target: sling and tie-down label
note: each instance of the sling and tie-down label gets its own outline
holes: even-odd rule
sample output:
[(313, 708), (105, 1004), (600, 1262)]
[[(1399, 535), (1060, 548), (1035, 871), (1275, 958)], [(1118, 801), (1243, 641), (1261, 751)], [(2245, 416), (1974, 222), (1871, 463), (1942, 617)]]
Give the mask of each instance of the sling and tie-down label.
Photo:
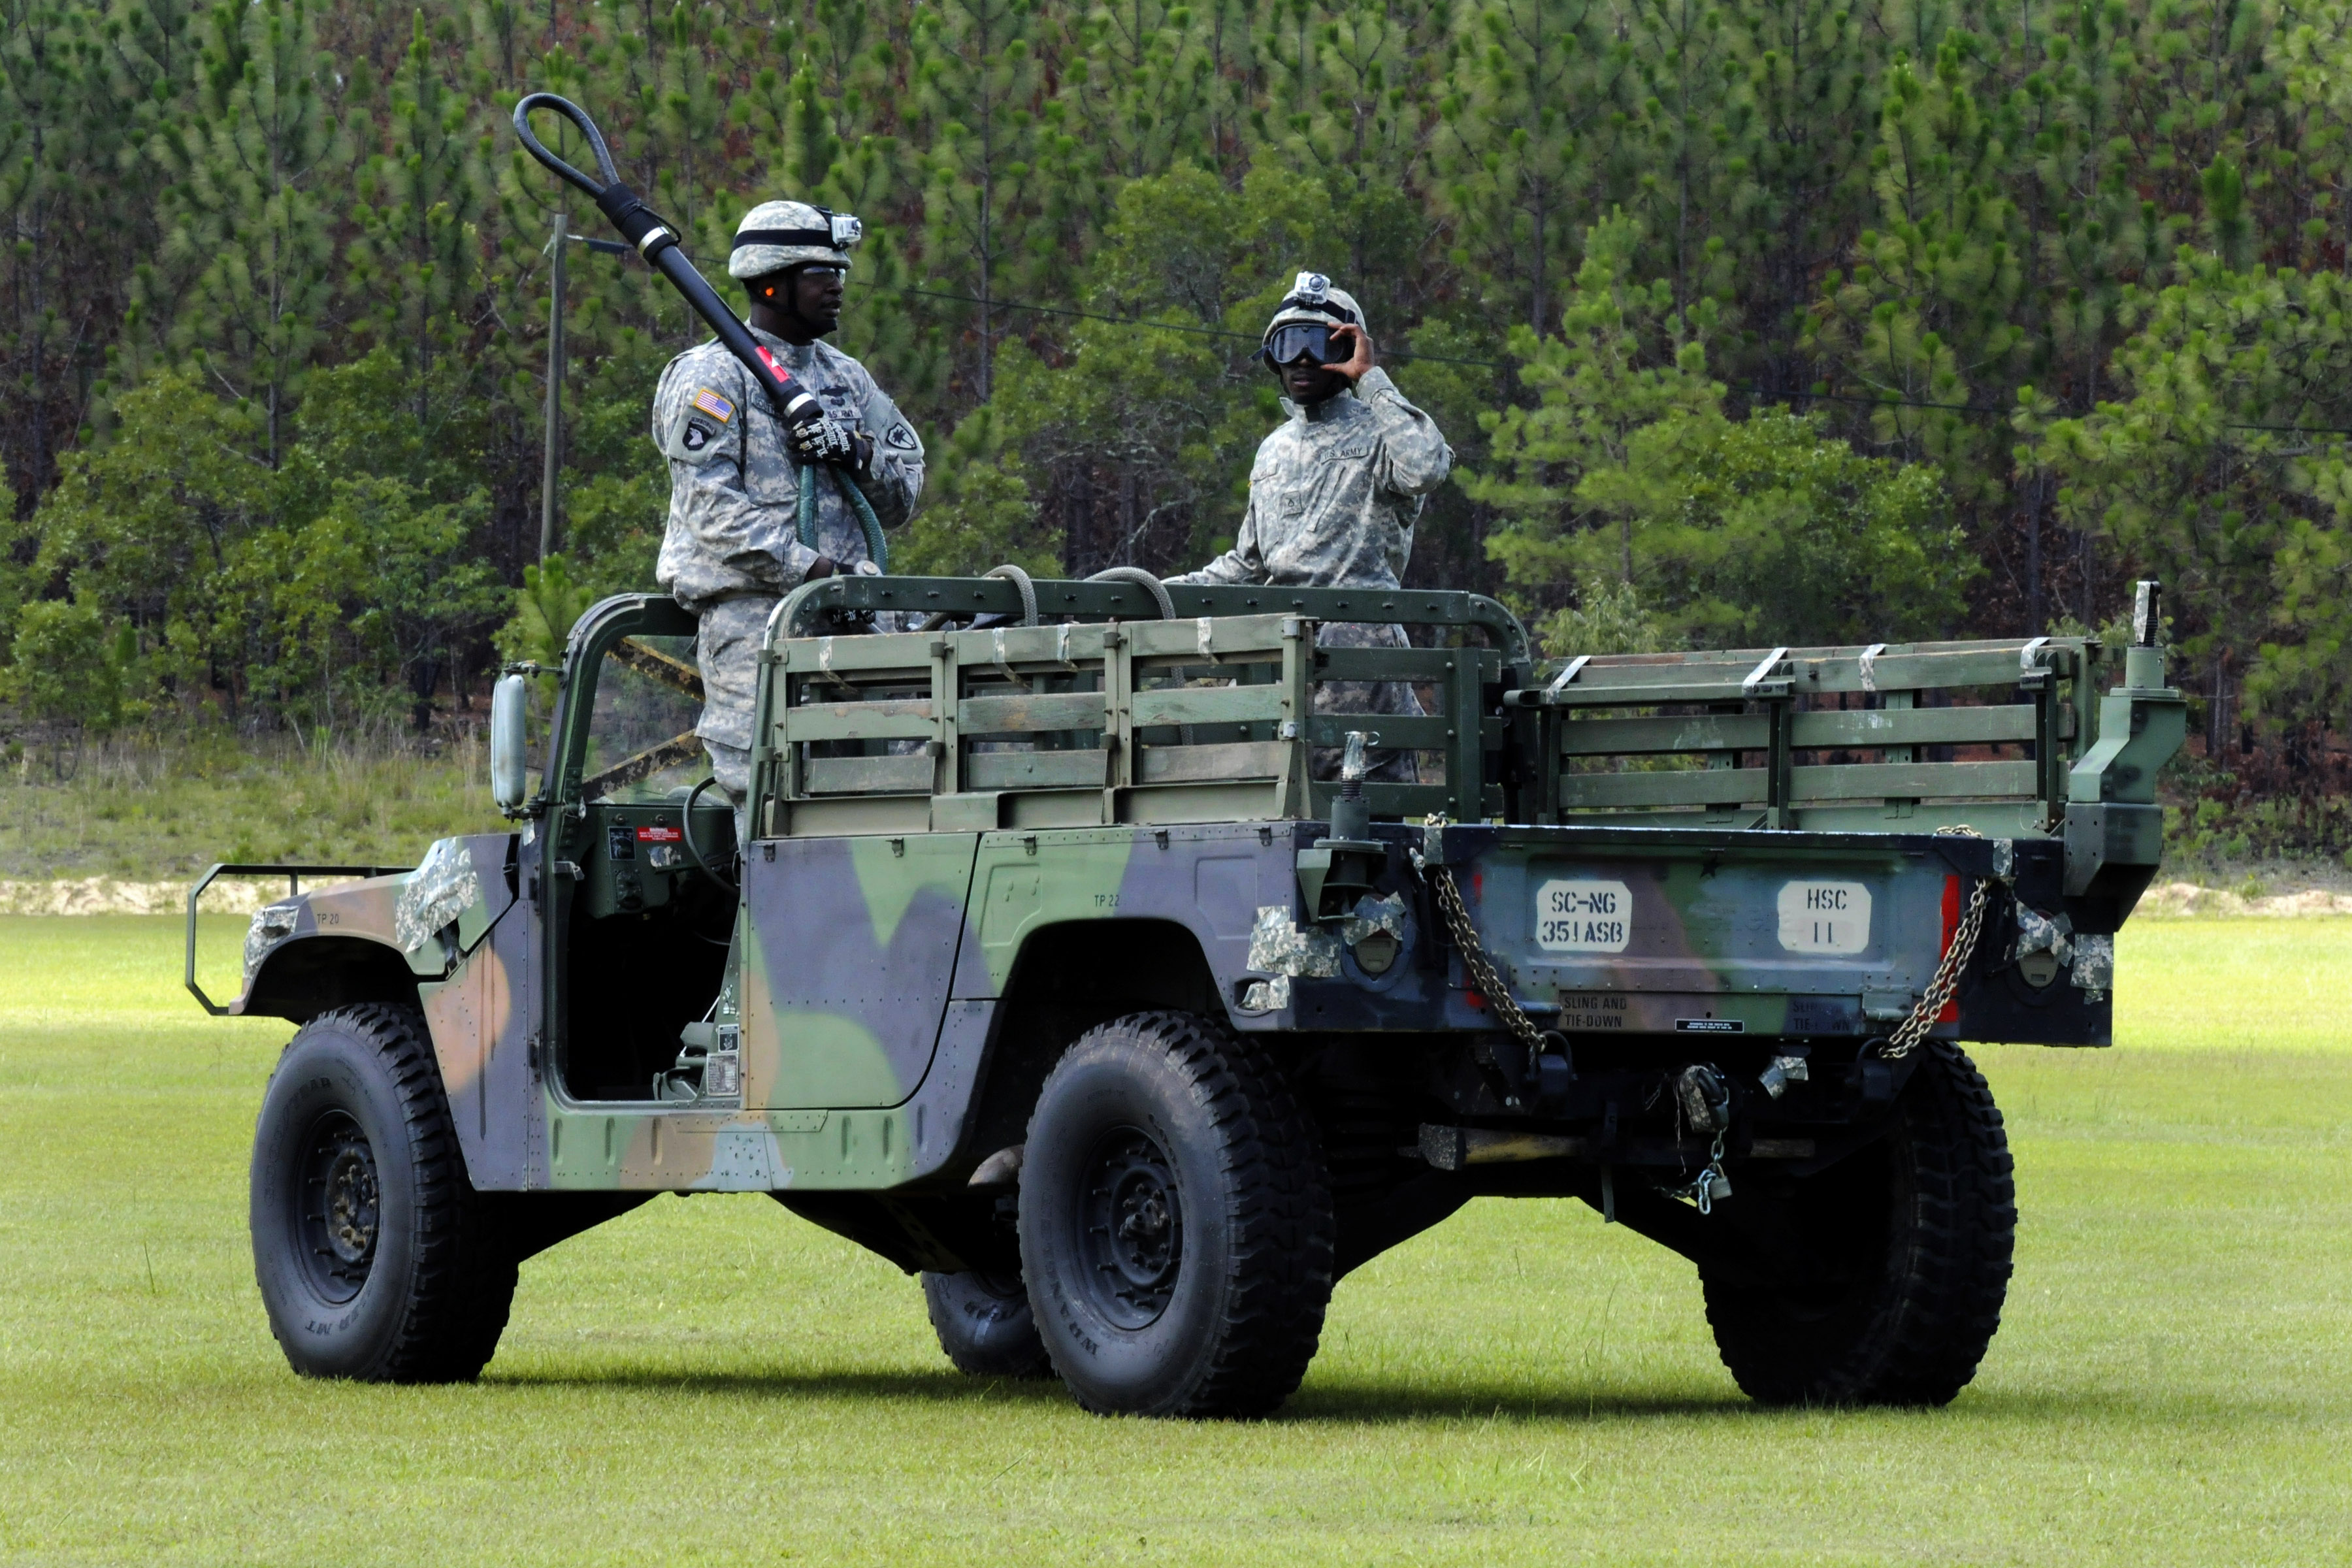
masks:
[(1853, 880), (1791, 880), (1781, 887), (1777, 900), (1779, 942), (1784, 950), (1794, 952), (1842, 955), (1861, 953), (1869, 946), (1873, 900), (1868, 886)]
[(1561, 952), (1622, 952), (1630, 941), (1633, 901), (1627, 884), (1618, 880), (1573, 879), (1547, 880), (1536, 893), (1535, 923), (1537, 943), (1545, 951)]

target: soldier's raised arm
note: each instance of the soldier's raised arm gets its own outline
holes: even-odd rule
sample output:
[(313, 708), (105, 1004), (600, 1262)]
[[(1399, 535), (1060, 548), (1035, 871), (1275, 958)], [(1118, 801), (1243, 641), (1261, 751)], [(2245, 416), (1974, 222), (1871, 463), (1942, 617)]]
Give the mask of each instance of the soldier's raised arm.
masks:
[(1423, 496), (1436, 489), (1449, 475), (1454, 455), (1432, 417), (1404, 398), (1384, 370), (1373, 364), (1355, 380), (1355, 395), (1371, 409), (1380, 435), (1380, 447), (1375, 461), (1375, 480), (1383, 488), (1406, 496)]

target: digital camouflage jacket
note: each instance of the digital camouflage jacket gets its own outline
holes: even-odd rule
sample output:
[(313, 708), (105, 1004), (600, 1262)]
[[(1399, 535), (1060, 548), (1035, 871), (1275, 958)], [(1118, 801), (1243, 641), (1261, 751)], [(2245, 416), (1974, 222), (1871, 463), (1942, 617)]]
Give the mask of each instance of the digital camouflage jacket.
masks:
[[(684, 606), (698, 613), (723, 597), (744, 594), (781, 595), (800, 584), (819, 552), (848, 566), (867, 557), (862, 531), (839, 486), (849, 473), (818, 471), (816, 495), (817, 551), (797, 542), (799, 468), (787, 449), (782, 420), (742, 365), (714, 340), (687, 351), (666, 367), (654, 404), (650, 435), (668, 463), (673, 489), (657, 569), (657, 583)], [(879, 521), (888, 529), (910, 516), (922, 488), (925, 453), (913, 427), (859, 362), (822, 341), (799, 347), (755, 329), (754, 335), (792, 375), (808, 384), (834, 420), (865, 432), (876, 443), (873, 473), (860, 484)]]
[(1304, 409), (1285, 400), (1292, 416), (1262, 442), (1252, 468), (1248, 506), (1233, 549), (1199, 570), (1169, 580), (1177, 584), (1396, 587), (1412, 549), (1413, 531), (1424, 498), (1448, 477), (1454, 454), (1432, 419), (1404, 398), (1383, 371), (1375, 367), (1360, 377), (1352, 395), (1342, 394)]

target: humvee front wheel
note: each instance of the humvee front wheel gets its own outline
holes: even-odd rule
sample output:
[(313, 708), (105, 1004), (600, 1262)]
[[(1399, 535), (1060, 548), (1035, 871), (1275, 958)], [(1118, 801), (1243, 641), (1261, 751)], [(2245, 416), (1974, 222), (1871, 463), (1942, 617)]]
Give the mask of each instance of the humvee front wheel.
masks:
[(2016, 1219), (2011, 1163), (2001, 1118), (1984, 1079), (1958, 1047), (1930, 1041), (1898, 1100), (1885, 1137), (1796, 1185), (1793, 1195), (1741, 1194), (1736, 1201), (1783, 1205), (1780, 1229), (1799, 1250), (1790, 1281), (1771, 1289), (1702, 1274), (1706, 1309), (1722, 1359), (1745, 1393), (1769, 1404), (1942, 1405), (1969, 1382), (1998, 1326), (2011, 1273)]
[(1053, 1364), (1084, 1407), (1100, 1413), (1244, 1417), (1271, 1412), (1297, 1386), (1314, 1352), (1331, 1289), (1336, 1224), (1312, 1125), (1274, 1064), (1258, 1048), (1204, 1018), (1179, 1013), (1142, 1013), (1118, 1019), (1081, 1036), (1049, 1075), (1032, 1115), (1020, 1178), (1019, 1241), (1034, 1319)]
[(424, 1020), (415, 1009), (383, 1003), (332, 1009), (304, 1025), (286, 1048), (264, 1096), (252, 1159), (249, 1220), (257, 1278), (274, 1334), (294, 1369), (304, 1375), (405, 1383), (468, 1381), (489, 1361), (507, 1320), (518, 1269), (467, 1181)]
[(1003, 1279), (980, 1272), (949, 1274), (927, 1271), (921, 1277), (929, 1318), (943, 1352), (959, 1370), (974, 1376), (1024, 1379), (1052, 1376), (1052, 1366), (1036, 1330), (1024, 1285), (1019, 1278)]

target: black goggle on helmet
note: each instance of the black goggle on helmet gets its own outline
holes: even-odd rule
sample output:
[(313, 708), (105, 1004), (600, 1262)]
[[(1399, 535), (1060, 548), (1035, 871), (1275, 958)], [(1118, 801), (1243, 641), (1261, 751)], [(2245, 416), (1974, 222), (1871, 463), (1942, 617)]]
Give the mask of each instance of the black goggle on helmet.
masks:
[(1259, 353), (1270, 369), (1279, 369), (1303, 360), (1318, 366), (1332, 363), (1334, 358), (1330, 339), (1331, 327), (1319, 323), (1288, 322), (1273, 328)]

